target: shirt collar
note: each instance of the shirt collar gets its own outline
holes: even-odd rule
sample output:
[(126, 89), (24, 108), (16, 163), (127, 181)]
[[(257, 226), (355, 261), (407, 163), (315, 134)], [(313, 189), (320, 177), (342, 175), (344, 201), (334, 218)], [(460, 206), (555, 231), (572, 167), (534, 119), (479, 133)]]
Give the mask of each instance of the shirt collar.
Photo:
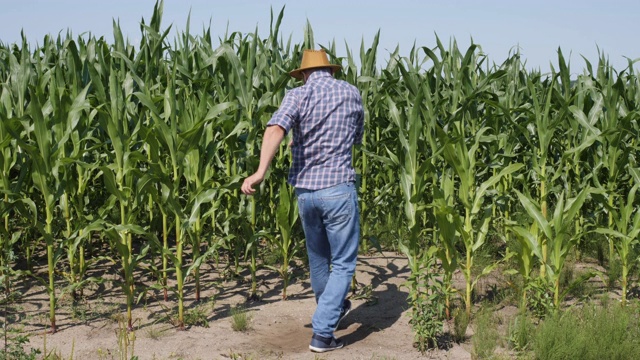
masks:
[(307, 82), (311, 81), (315, 79), (325, 77), (332, 76), (332, 72), (331, 69), (321, 69), (323, 68), (319, 69), (310, 74), (308, 79)]

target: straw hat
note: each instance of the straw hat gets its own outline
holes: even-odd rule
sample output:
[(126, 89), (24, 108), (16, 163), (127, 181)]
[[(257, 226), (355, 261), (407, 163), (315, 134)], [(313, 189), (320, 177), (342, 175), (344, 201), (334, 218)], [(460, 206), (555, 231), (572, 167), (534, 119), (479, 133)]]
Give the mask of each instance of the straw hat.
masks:
[(302, 71), (309, 69), (324, 68), (330, 68), (334, 74), (341, 69), (341, 65), (330, 64), (326, 52), (323, 49), (319, 50), (305, 50), (303, 55), (300, 68), (292, 71), (288, 74), (297, 79), (303, 79)]

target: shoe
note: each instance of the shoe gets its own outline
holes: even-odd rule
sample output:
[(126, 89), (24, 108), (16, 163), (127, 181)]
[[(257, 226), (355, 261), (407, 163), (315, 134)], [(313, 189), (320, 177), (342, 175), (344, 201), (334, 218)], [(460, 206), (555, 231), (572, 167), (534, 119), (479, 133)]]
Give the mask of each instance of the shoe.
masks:
[(344, 345), (341, 340), (334, 337), (328, 338), (318, 335), (314, 333), (310, 344), (309, 349), (314, 352), (320, 353), (334, 350), (342, 348)]
[(343, 303), (343, 307), (342, 307), (340, 315), (337, 323), (335, 329), (338, 329), (339, 327), (340, 322), (346, 317), (351, 310), (351, 301), (347, 299), (345, 299)]

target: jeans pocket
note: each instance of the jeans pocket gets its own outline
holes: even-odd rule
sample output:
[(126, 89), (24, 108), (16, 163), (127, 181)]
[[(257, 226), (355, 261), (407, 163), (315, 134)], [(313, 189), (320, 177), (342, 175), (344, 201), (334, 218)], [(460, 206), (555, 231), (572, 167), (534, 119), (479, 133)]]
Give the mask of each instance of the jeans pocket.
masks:
[(348, 193), (339, 194), (326, 196), (319, 198), (322, 205), (323, 216), (326, 223), (331, 224), (341, 223), (350, 220), (354, 210), (353, 208), (351, 196), (352, 195), (349, 191)]

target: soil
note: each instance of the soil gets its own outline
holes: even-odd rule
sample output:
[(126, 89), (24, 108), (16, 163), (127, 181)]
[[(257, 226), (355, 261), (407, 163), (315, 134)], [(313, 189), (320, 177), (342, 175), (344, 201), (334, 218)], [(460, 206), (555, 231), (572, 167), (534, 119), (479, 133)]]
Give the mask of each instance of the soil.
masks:
[[(359, 257), (356, 275), (360, 290), (369, 285), (370, 296), (352, 296), (352, 311), (343, 321), (335, 334), (346, 343), (343, 349), (317, 355), (309, 351), (308, 346), (312, 333), (310, 322), (316, 305), (308, 279), (302, 267), (295, 268), (295, 280), (287, 288), (288, 300), (282, 300), (281, 280), (273, 270), (261, 270), (258, 275), (261, 301), (246, 302), (250, 287), (248, 271), (235, 281), (221, 281), (220, 268), (209, 264), (203, 266), (201, 302), (195, 303), (192, 278), (185, 289), (185, 312), (201, 322), (180, 331), (172, 324), (178, 303), (172, 297), (165, 303), (160, 290), (149, 290), (135, 307), (133, 314), (135, 331), (127, 335), (130, 343), (125, 357), (122, 343), (124, 331), (125, 299), (121, 289), (112, 279), (118, 279), (115, 269), (107, 268), (112, 273), (90, 274), (108, 280), (100, 284), (95, 284), (84, 290), (84, 300), (73, 306), (69, 294), (60, 296), (57, 312), (58, 332), (48, 335), (48, 298), (43, 284), (21, 284), (25, 295), (15, 303), (14, 323), (9, 325), (29, 335), (29, 345), (65, 359), (131, 359), (132, 353), (140, 359), (395, 359), (470, 359), (472, 326), (467, 329), (467, 341), (461, 344), (451, 343), (448, 349), (432, 350), (422, 355), (413, 345), (414, 336), (409, 323), (410, 316), (407, 303), (408, 289), (402, 286), (409, 274), (406, 257), (386, 251), (385, 253)], [(249, 330), (234, 332), (232, 310), (237, 306), (243, 306), (249, 316)], [(515, 315), (515, 308), (507, 306), (499, 310), (504, 318)], [(153, 283), (150, 279), (140, 279), (144, 284)], [(485, 282), (478, 285), (489, 288), (491, 284)]]

